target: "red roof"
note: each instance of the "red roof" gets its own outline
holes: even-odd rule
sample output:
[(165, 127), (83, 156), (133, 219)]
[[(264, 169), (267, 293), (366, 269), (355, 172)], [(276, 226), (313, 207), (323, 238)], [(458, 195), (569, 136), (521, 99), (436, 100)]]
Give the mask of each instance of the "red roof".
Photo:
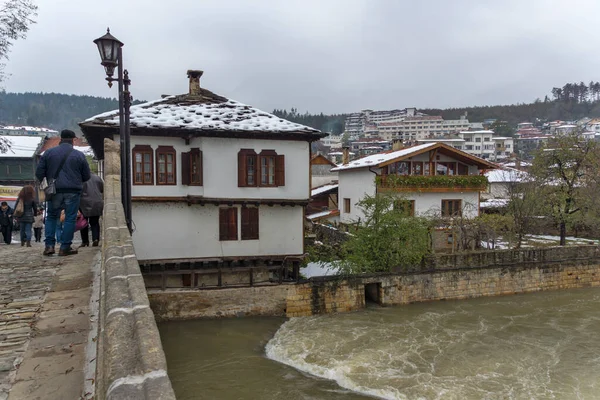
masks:
[[(51, 137), (51, 138), (47, 138), (41, 148), (38, 152), (38, 154), (42, 154), (45, 151), (51, 148), (56, 147), (60, 144), (61, 137)], [(73, 145), (79, 147), (88, 146), (88, 143), (83, 140), (84, 139), (79, 138), (75, 138), (73, 141)]]

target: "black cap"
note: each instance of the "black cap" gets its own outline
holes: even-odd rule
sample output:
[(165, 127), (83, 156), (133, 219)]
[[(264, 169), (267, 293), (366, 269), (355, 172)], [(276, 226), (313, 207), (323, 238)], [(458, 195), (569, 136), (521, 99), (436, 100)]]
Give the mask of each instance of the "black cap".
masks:
[(72, 139), (76, 138), (76, 136), (74, 132), (66, 129), (61, 131), (61, 138), (64, 139)]

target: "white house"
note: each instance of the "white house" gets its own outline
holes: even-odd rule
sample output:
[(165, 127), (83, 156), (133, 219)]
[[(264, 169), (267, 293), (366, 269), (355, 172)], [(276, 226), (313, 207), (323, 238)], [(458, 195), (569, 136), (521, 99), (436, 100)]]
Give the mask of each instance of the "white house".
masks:
[(410, 215), (428, 215), (435, 214), (448, 217), (462, 213), (467, 217), (478, 216), (480, 191), (486, 190), (486, 180), (481, 175), (483, 170), (497, 168), (494, 164), (469, 154), (443, 143), (426, 143), (411, 147), (365, 157), (337, 167), (331, 171), (338, 171), (339, 179), (338, 199), (339, 198), (340, 219), (341, 223), (355, 223), (365, 217), (356, 204), (367, 195), (373, 196), (379, 193), (391, 193), (406, 201), (401, 205)]
[[(250, 260), (254, 263), (302, 256), (304, 249), (303, 235), (304, 209), (310, 198), (310, 144), (326, 135), (315, 129), (287, 121), (247, 105), (220, 96), (200, 87), (201, 71), (187, 71), (190, 81), (189, 94), (171, 96), (131, 107), (132, 209), (134, 247), (139, 260)], [(112, 111), (87, 119), (80, 126), (98, 158), (103, 159), (103, 138), (118, 140), (118, 111)]]

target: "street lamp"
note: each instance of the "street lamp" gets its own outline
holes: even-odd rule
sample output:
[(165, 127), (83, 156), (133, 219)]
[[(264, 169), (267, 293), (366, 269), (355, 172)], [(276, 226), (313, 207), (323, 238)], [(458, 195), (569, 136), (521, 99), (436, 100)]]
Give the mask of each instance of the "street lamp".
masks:
[[(114, 81), (118, 81), (119, 101), (119, 108), (121, 163), (121, 196), (127, 225), (130, 232), (132, 232), (131, 199), (130, 130), (130, 114), (131, 96), (129, 90), (130, 80), (128, 75), (128, 71), (123, 69), (122, 48), (124, 44), (109, 33), (111, 29), (107, 29), (107, 33), (94, 41), (98, 48), (101, 59), (101, 65), (105, 67), (109, 89)], [(117, 69), (117, 78), (113, 78), (115, 66)]]

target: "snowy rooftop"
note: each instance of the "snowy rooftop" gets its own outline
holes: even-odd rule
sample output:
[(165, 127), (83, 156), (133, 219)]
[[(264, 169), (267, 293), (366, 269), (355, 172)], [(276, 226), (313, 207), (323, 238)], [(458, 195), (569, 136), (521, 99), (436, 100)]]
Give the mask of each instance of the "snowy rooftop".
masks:
[(6, 139), (9, 145), (8, 151), (4, 153), (0, 153), (0, 158), (20, 157), (24, 158), (28, 158), (33, 157), (40, 146), (44, 138), (41, 136), (5, 136), (0, 136), (0, 139)]
[(335, 216), (339, 215), (339, 211), (337, 210), (326, 210), (324, 211), (312, 214), (306, 216), (307, 219), (311, 220), (318, 219), (329, 216)]
[(337, 184), (329, 184), (319, 187), (315, 188), (311, 190), (311, 197), (313, 197), (322, 193), (324, 193), (334, 189), (337, 189), (339, 185)]
[(0, 126), (0, 129), (11, 130), (19, 130), (30, 131), (39, 132), (54, 133), (58, 133), (58, 131), (47, 128), (42, 127), (22, 126)]
[(510, 140), (514, 138), (509, 137), (503, 137), (495, 136), (497, 137), (492, 137), (492, 140)]
[[(281, 133), (297, 133), (309, 135), (318, 134), (324, 136), (318, 130), (299, 124), (288, 121), (250, 106), (215, 94), (205, 89), (198, 89), (199, 93), (171, 96), (134, 106), (130, 110), (130, 120), (132, 128), (164, 129), (178, 129), (202, 131), (231, 131)], [(119, 116), (118, 109), (91, 117), (83, 122), (81, 126), (107, 125), (117, 127), (119, 123)]]
[(511, 168), (506, 168), (502, 169), (499, 169), (487, 171), (485, 175), (490, 183), (499, 183), (522, 182), (529, 178), (529, 174), (523, 171)]
[(505, 207), (509, 204), (509, 199), (488, 199), (490, 200), (480, 202), (480, 208), (500, 208)]
[(357, 168), (375, 166), (379, 165), (381, 163), (392, 160), (396, 158), (406, 156), (419, 151), (435, 146), (438, 143), (427, 143), (387, 153), (381, 153), (365, 157), (352, 161), (345, 165), (341, 165), (331, 170), (332, 172)]

